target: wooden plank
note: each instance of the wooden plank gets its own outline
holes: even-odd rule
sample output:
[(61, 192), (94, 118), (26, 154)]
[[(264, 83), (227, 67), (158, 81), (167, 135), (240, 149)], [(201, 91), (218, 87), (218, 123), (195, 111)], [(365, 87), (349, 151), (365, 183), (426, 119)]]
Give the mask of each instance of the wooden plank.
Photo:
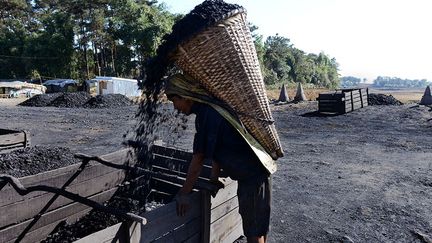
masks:
[(141, 235), (145, 237), (141, 237), (140, 243), (149, 242), (160, 237), (166, 233), (180, 226), (200, 217), (200, 193), (196, 192), (189, 195), (190, 199), (188, 200), (191, 202), (189, 210), (185, 216), (181, 217), (177, 216), (176, 209), (176, 202), (172, 202), (161, 207), (144, 214), (143, 215), (147, 220), (147, 224), (141, 227)]
[(191, 161), (182, 160), (178, 160), (174, 158), (170, 157), (167, 157), (159, 155), (154, 155), (154, 157), (151, 161), (150, 164), (166, 168), (174, 171), (178, 171), (186, 173), (188, 169), (190, 162)]
[(164, 192), (170, 194), (175, 195), (182, 186), (182, 184), (178, 184), (168, 181), (160, 179), (154, 178), (150, 181), (151, 188), (156, 190)]
[(105, 229), (92, 234), (88, 236), (75, 241), (73, 242), (76, 243), (102, 243), (106, 242), (125, 243), (127, 242), (127, 238), (125, 228), (126, 223), (118, 223), (118, 224), (108, 227)]
[(360, 102), (361, 104), (361, 97), (354, 97), (352, 100), (352, 102)]
[(345, 96), (344, 94), (340, 93), (322, 93), (318, 95), (318, 99), (321, 100), (339, 100)]
[(17, 133), (12, 133), (8, 134), (0, 135), (0, 146), (6, 146), (16, 144), (26, 144), (26, 136), (24, 132), (15, 132)]
[[(155, 165), (167, 168), (168, 169), (185, 172), (187, 172), (190, 162), (189, 160), (183, 160), (171, 157), (167, 157), (162, 155), (154, 155), (153, 159), (150, 163), (151, 165)], [(211, 166), (211, 161), (205, 160), (204, 162), (203, 169), (211, 169), (212, 165)]]
[(211, 210), (211, 218), (210, 223), (213, 223), (218, 220), (231, 211), (239, 207), (238, 201), (238, 197), (236, 196), (229, 199), (223, 203), (215, 207)]
[(342, 107), (346, 106), (342, 103), (338, 104), (319, 104), (319, 108), (326, 108), (337, 109), (341, 107)]
[(242, 223), (241, 218), (238, 212), (238, 208), (236, 208), (217, 221), (211, 224), (210, 229), (210, 242), (214, 243), (225, 242), (233, 242), (237, 239), (243, 234), (242, 227)]
[(184, 243), (201, 243), (206, 241), (201, 241), (201, 238), (199, 233), (196, 234), (192, 236), (188, 239), (185, 240)]
[[(38, 221), (26, 235), (26, 238), (30, 239), (34, 239), (34, 237), (38, 237), (38, 239), (44, 239), (52, 230), (51, 225), (53, 229), (59, 222), (72, 218), (69, 221), (75, 220), (76, 215), (85, 215), (92, 208), (77, 202), (73, 203), (49, 212), (42, 215)], [(8, 227), (0, 231), (0, 242), (5, 242), (15, 240), (25, 229), (31, 222), (34, 219), (30, 219), (21, 223), (14, 225)], [(114, 188), (89, 197), (89, 199), (102, 203), (109, 200), (113, 196), (117, 189), (118, 188)]]
[(200, 230), (201, 234), (201, 242), (209, 242), (210, 238), (210, 233), (211, 213), (211, 196), (209, 192), (207, 191), (201, 191), (201, 220), (200, 224), (201, 224)]
[[(151, 242), (157, 243), (174, 242), (183, 242), (192, 237), (195, 235), (200, 234), (201, 225), (201, 221), (199, 217), (198, 217), (184, 224), (179, 227), (173, 229), (166, 234), (159, 238)], [(196, 241), (199, 242), (206, 242), (204, 241)]]
[[(155, 172), (159, 172), (167, 175), (180, 176), (178, 177), (186, 178), (187, 174), (186, 172), (173, 171), (165, 168), (163, 167), (156, 166), (152, 166), (152, 170)], [(210, 177), (211, 174), (211, 170), (212, 169), (203, 167), (203, 169), (202, 169), (199, 177), (198, 180), (203, 181), (208, 181)], [(157, 175), (153, 175), (152, 177), (158, 177)], [(173, 183), (174, 182), (178, 180), (173, 179)], [(164, 178), (162, 177), (161, 177), (162, 179)]]
[[(40, 196), (32, 198), (2, 207), (0, 209), (3, 213), (0, 216), (0, 228), (10, 224), (13, 224), (30, 218), (39, 213), (39, 212), (54, 195), (51, 193), (47, 193)], [(119, 184), (124, 180), (125, 173), (122, 171), (114, 171), (114, 172), (77, 184), (75, 184), (68, 188), (68, 191), (79, 194), (85, 197), (113, 188)], [(49, 211), (72, 202), (72, 200), (62, 197), (58, 197), (49, 208)]]
[(179, 149), (170, 148), (162, 146), (157, 145), (153, 145), (151, 151), (153, 152), (151, 153), (167, 156), (172, 157), (183, 160), (190, 161), (192, 158), (192, 153), (187, 151), (177, 150)]
[(97, 232), (96, 232), (78, 240), (74, 241), (74, 243), (133, 243), (139, 243), (142, 236), (141, 233), (141, 224), (134, 222), (123, 222), (106, 228)]
[(146, 197), (148, 201), (155, 201), (159, 202), (164, 203), (168, 202), (172, 200), (174, 196), (174, 194), (171, 194), (164, 192), (152, 189), (151, 190), (147, 197)]
[(212, 210), (216, 207), (220, 205), (230, 199), (236, 196), (237, 194), (237, 182), (232, 180), (230, 181), (226, 181), (231, 183), (225, 185), (225, 188), (219, 190), (215, 197), (213, 198), (211, 198), (211, 208)]
[(360, 102), (356, 103), (354, 103), (353, 108), (353, 110), (356, 110), (362, 108), (362, 106)]
[[(31, 243), (38, 242), (45, 239), (58, 225), (61, 222), (55, 222), (55, 223), (48, 225), (31, 232), (30, 233), (26, 235), (24, 239), (19, 242), (21, 243)], [(91, 209), (86, 210), (88, 211), (82, 211), (68, 218), (70, 219), (72, 223), (73, 222), (88, 213)], [(12, 240), (5, 243), (11, 243), (15, 242), (16, 243), (16, 240)]]
[[(19, 178), (20, 181), (25, 187), (37, 185), (46, 185), (54, 187), (62, 187), (67, 180), (75, 173), (80, 164), (76, 164), (54, 170)], [(41, 195), (46, 194), (46, 192), (36, 192), (30, 193), (24, 196), (19, 195), (9, 184), (0, 191), (0, 207), (6, 205), (25, 200)], [(71, 184), (71, 186), (104, 174), (118, 170), (95, 162), (84, 169), (84, 170)], [(101, 157), (113, 163), (123, 164), (129, 151), (125, 149)]]

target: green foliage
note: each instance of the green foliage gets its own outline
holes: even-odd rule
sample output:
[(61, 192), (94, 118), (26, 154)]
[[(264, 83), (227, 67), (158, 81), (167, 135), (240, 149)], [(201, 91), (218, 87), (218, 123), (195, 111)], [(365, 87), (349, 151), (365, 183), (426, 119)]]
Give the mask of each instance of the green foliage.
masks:
[(432, 83), (430, 82), (429, 82), (425, 79), (417, 80), (419, 79), (412, 80), (408, 79), (404, 79), (393, 77), (382, 76), (378, 76), (373, 82), (373, 86), (379, 88), (423, 88)]
[(341, 80), (340, 87), (345, 88), (357, 87), (360, 82), (361, 84), (361, 79), (356, 77), (350, 76), (345, 76), (341, 78)]
[[(287, 83), (299, 83), (310, 84), (316, 87), (336, 88), (339, 84), (338, 65), (335, 59), (328, 57), (325, 53), (313, 54), (307, 54), (303, 51), (295, 48), (288, 38), (282, 37), (277, 34), (274, 36), (269, 36), (263, 44), (262, 41), (262, 36), (258, 39), (255, 34), (255, 44), (263, 75), (265, 84), (273, 86), (276, 84)], [(256, 30), (256, 28), (251, 28), (252, 32)]]
[(76, 0), (72, 1), (60, 0), (0, 0), (2, 6), (0, 10), (0, 77), (5, 78), (30, 78), (33, 70), (37, 70), (43, 78), (70, 78), (85, 80), (98, 75), (109, 75), (127, 77), (133, 77), (137, 75), (141, 63), (154, 55), (163, 35), (169, 32), (177, 16), (166, 11), (164, 6), (154, 1), (122, 0)]
[[(156, 1), (134, 0), (1, 0), (0, 14), (0, 78), (34, 78), (36, 72), (42, 79), (59, 78), (74, 78), (82, 81), (98, 75), (106, 76), (137, 77), (142, 64), (155, 55), (164, 35), (170, 32), (174, 22), (183, 16), (169, 13), (164, 5)], [(299, 82), (319, 87), (338, 87), (339, 80), (336, 61), (323, 53), (315, 54), (308, 54), (294, 47), (288, 38), (279, 35), (271, 36), (264, 40), (262, 35), (257, 34), (258, 27), (250, 25), (264, 80), (267, 85), (277, 85), (283, 83), (295, 84)]]

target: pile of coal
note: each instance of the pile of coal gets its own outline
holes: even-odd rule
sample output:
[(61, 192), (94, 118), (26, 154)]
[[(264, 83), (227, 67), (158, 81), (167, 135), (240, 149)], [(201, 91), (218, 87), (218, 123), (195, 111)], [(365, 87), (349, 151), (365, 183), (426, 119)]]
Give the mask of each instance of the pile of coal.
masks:
[(7, 174), (16, 177), (22, 177), (52, 170), (67, 166), (73, 164), (81, 162), (80, 160), (74, 158), (73, 154), (69, 148), (61, 147), (39, 146), (35, 146), (16, 150), (9, 153), (0, 154), (0, 174)]
[(60, 107), (73, 108), (81, 107), (90, 100), (91, 96), (91, 95), (86, 92), (74, 92), (70, 93), (65, 93), (57, 98), (51, 102), (48, 106)]
[(125, 96), (121, 94), (114, 94), (98, 95), (93, 97), (89, 94), (85, 92), (72, 92), (70, 93), (53, 93), (37, 95), (19, 104), (20, 106), (39, 107), (43, 107), (50, 106), (54, 107), (75, 108), (114, 108), (126, 106), (135, 105), (130, 99)]
[(89, 99), (83, 106), (83, 107), (88, 108), (114, 108), (133, 105), (133, 103), (130, 99), (123, 95), (119, 94), (109, 94), (105, 95), (98, 95)]
[(403, 105), (403, 103), (395, 98), (391, 95), (379, 94), (374, 94), (374, 93), (368, 95), (368, 101), (369, 105)]
[(56, 99), (60, 96), (64, 94), (62, 93), (50, 93), (48, 94), (42, 94), (36, 95), (30, 98), (19, 104), (20, 106), (37, 107), (43, 107), (47, 106)]

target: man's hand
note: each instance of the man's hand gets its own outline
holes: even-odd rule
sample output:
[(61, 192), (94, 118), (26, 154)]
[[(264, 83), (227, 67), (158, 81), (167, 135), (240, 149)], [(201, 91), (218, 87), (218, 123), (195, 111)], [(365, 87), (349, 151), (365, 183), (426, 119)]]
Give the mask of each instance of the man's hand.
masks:
[(214, 186), (215, 184), (216, 189), (215, 190), (210, 192), (210, 195), (214, 198), (219, 190), (224, 188), (224, 183), (223, 183), (217, 179), (211, 179), (210, 181)]
[(178, 192), (174, 199), (176, 202), (177, 215), (180, 216), (185, 216), (187, 211), (189, 210), (190, 204), (190, 200), (188, 195), (181, 192)]

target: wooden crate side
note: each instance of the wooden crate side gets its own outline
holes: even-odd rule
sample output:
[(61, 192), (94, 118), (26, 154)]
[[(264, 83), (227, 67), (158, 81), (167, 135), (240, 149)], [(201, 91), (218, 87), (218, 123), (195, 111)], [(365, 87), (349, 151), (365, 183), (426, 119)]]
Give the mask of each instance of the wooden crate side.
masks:
[(19, 131), (11, 133), (0, 135), (0, 147), (6, 146), (5, 147), (16, 144), (22, 144), (23, 146), (23, 148), (26, 144), (26, 134), (23, 132), (17, 132)]
[[(42, 195), (2, 207), (0, 209), (4, 213), (0, 214), (0, 227), (4, 227), (4, 226), (22, 221), (32, 217), (39, 213), (39, 212), (54, 195), (51, 193), (47, 193)], [(73, 185), (67, 189), (68, 191), (79, 194), (82, 196), (87, 197), (92, 195), (115, 187), (123, 181), (125, 176), (124, 171), (114, 171), (114, 172), (77, 184)], [(62, 197), (58, 197), (50, 206), (48, 210), (52, 210), (59, 207), (63, 206), (72, 202), (72, 200)]]
[(237, 194), (237, 182), (230, 179), (227, 179), (225, 186), (225, 188), (219, 190), (219, 191), (214, 198), (211, 198), (211, 208), (212, 210), (228, 200), (229, 199), (235, 197)]
[[(164, 179), (168, 180), (169, 175), (170, 176), (174, 176), (178, 178), (175, 178), (169, 179), (171, 181), (176, 183), (183, 184), (187, 175), (186, 173), (174, 171), (169, 171), (171, 170), (162, 167), (156, 166), (152, 166), (152, 170), (155, 172), (159, 172), (164, 175), (152, 175), (152, 178), (157, 178)], [(210, 171), (207, 172), (209, 173), (203, 173), (203, 170), (197, 180), (201, 182), (207, 182), (209, 181)]]
[[(62, 187), (67, 180), (74, 174), (80, 165), (81, 164), (76, 164), (39, 174), (19, 178), (20, 181), (25, 187), (37, 185), (46, 185), (54, 187)], [(96, 163), (93, 163), (84, 169), (76, 179), (72, 182), (70, 186), (80, 183), (104, 174), (110, 173), (118, 170), (113, 168)], [(46, 192), (35, 192), (22, 196), (16, 193), (16, 191), (9, 185), (8, 185), (0, 191), (0, 206), (3, 206), (32, 198), (41, 195), (46, 194)], [(113, 163), (125, 163), (129, 150), (121, 150), (101, 157)]]
[(340, 100), (346, 96), (342, 93), (322, 93), (318, 95), (318, 99), (319, 101), (324, 100)]
[[(44, 239), (52, 230), (58, 223), (65, 220), (70, 221), (74, 221), (80, 216), (84, 215), (92, 209), (87, 206), (76, 202), (71, 204), (70, 204), (52, 211), (45, 213), (41, 217), (34, 226), (30, 229), (26, 235), (26, 238), (30, 239), (34, 239), (35, 235), (40, 239)], [(11, 240), (15, 240), (26, 228), (32, 221), (34, 219), (30, 219), (21, 223), (10, 226), (1, 230), (0, 233), (0, 242), (6, 242)], [(116, 192), (117, 188), (113, 188), (111, 189), (92, 196), (88, 198), (101, 203), (110, 199), (115, 192)]]
[[(60, 221), (45, 226), (33, 231), (26, 234), (25, 238), (20, 241), (20, 243), (31, 243), (38, 242), (46, 238), (58, 225), (61, 221)], [(88, 211), (81, 211), (78, 213), (69, 217), (69, 220), (74, 221), (80, 218), (89, 212), (91, 209), (86, 210)], [(15, 242), (16, 243), (15, 239), (11, 241), (7, 241), (7, 243), (11, 243)]]
[[(194, 218), (194, 219), (176, 228), (159, 238), (151, 242), (157, 243), (176, 242), (183, 242), (187, 240), (196, 235), (200, 236), (201, 222), (200, 218)], [(198, 240), (197, 243), (202, 241)]]
[(238, 211), (238, 207), (210, 225), (210, 242), (215, 243), (225, 242), (229, 243), (233, 242), (241, 236), (243, 235), (242, 224), (241, 218)]
[[(147, 224), (141, 226), (141, 243), (150, 242), (155, 239), (159, 238), (167, 233), (180, 226), (188, 223), (200, 218), (200, 201), (200, 193), (196, 192), (189, 195), (189, 200), (191, 203), (190, 208), (186, 215), (182, 217), (177, 216), (176, 209), (176, 202), (172, 202), (165, 205), (159, 208), (142, 215), (147, 219)], [(198, 229), (201, 227), (197, 227)]]
[(356, 102), (353, 104), (353, 110), (356, 110), (362, 108), (362, 105), (360, 101)]
[(106, 229), (99, 231), (81, 239), (74, 241), (74, 243), (103, 243), (107, 242), (114, 243), (118, 243), (137, 242), (135, 241), (129, 241), (129, 236), (127, 233), (126, 227), (127, 223), (119, 223), (117, 224), (106, 228)]
[(153, 154), (157, 154), (167, 156), (172, 157), (183, 160), (188, 161), (190, 161), (192, 158), (192, 153), (187, 151), (184, 151), (172, 148), (162, 146), (158, 145), (153, 145), (151, 151)]
[(212, 209), (211, 210), (211, 216), (210, 223), (214, 223), (216, 221), (220, 219), (227, 214), (233, 210), (239, 207), (238, 201), (238, 197), (236, 196), (228, 199), (223, 203)]
[(198, 233), (195, 234), (189, 238), (184, 241), (184, 243), (196, 243), (209, 242), (207, 241), (202, 241), (201, 239), (201, 235)]
[(156, 190), (160, 191), (173, 195), (175, 195), (182, 186), (182, 184), (176, 183), (174, 183), (170, 181), (154, 178), (150, 181), (150, 184), (151, 188)]
[[(156, 166), (164, 168), (166, 168), (168, 171), (175, 172), (187, 173), (190, 162), (185, 160), (180, 160), (176, 158), (163, 156), (161, 155), (154, 155), (154, 157), (152, 161), (151, 162), (152, 166)], [(201, 172), (201, 176), (209, 178), (210, 176), (211, 170), (211, 166), (207, 165), (204, 165)]]

